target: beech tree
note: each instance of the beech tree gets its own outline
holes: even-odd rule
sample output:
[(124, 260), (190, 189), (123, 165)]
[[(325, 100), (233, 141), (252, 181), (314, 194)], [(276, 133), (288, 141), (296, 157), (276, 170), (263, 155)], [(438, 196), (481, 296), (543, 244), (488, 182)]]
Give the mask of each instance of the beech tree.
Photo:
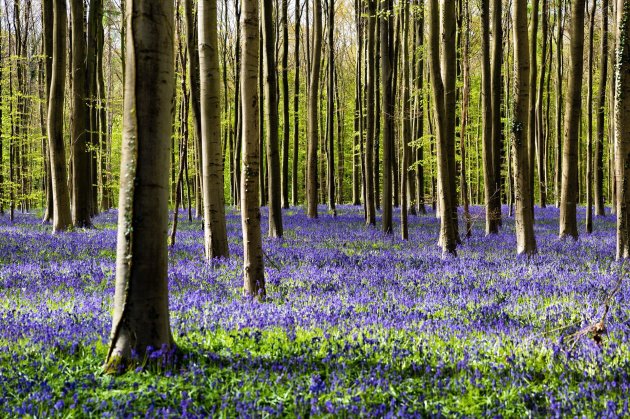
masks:
[(242, 143), (242, 165), (240, 186), (241, 208), (244, 254), (244, 295), (261, 299), (265, 299), (265, 286), (261, 231), (260, 226), (259, 185), (261, 151), (259, 145), (259, 99), (257, 85), (258, 77), (259, 45), (259, 9), (257, 0), (242, 0), (242, 7), (240, 24), (241, 30), (241, 49), (242, 53), (240, 78), (242, 85), (241, 91)]
[(173, 39), (174, 17), (173, 2), (157, 0), (127, 0), (126, 6), (127, 22), (123, 143), (121, 171), (121, 188), (119, 204), (116, 274), (116, 287), (112, 331), (105, 366), (107, 371), (116, 372), (119, 364), (129, 362), (134, 351), (142, 360), (149, 346), (158, 349), (170, 350), (174, 345), (169, 319), (167, 273), (167, 245), (170, 139), (172, 124), (171, 110), (174, 85), (174, 66)]
[(47, 126), (51, 167), (53, 206), (53, 233), (66, 230), (72, 223), (67, 176), (65, 148), (63, 135), (64, 93), (66, 70), (66, 55), (67, 9), (65, 0), (52, 0), (54, 13), (53, 22), (53, 45), (51, 83), (49, 96)]
[(513, 6), (514, 74), (513, 84), (514, 88), (513, 97), (512, 146), (516, 209), (515, 226), (517, 242), (517, 253), (533, 254), (537, 252), (533, 226), (533, 203), (530, 179), (528, 147), (529, 89), (529, 56), (527, 24), (527, 0), (515, 0)]
[(199, 0), (198, 7), (198, 26), (200, 77), (200, 104), (202, 148), (201, 152), (202, 162), (202, 183), (204, 210), (204, 238), (206, 258), (225, 257), (229, 256), (224, 204), (224, 173), (220, 130), (221, 122), (219, 70), (217, 32), (217, 13), (216, 0)]
[(318, 204), (318, 153), (319, 131), (319, 103), (320, 73), (322, 49), (322, 11), (321, 0), (313, 0), (313, 40), (311, 65), (308, 96), (308, 124), (307, 177), (307, 215), (311, 218), (317, 218), (318, 214), (317, 206)]
[(560, 205), (560, 223), (559, 234), (560, 238), (570, 236), (577, 240), (578, 236), (576, 206), (577, 208), (578, 180), (578, 147), (581, 104), (581, 90), (583, 74), (584, 26), (585, 0), (574, 0), (572, 4), (571, 21), (570, 63), (569, 70), (567, 98), (565, 108), (562, 178)]

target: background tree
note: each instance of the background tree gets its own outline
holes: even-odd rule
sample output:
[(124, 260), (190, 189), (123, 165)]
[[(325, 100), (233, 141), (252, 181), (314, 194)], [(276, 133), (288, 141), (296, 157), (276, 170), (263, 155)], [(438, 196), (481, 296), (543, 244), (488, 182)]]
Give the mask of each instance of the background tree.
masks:
[(310, 74), (308, 97), (308, 121), (307, 125), (308, 133), (307, 168), (307, 215), (311, 218), (317, 218), (318, 214), (317, 210), (318, 200), (318, 171), (317, 167), (318, 161), (319, 122), (319, 101), (320, 73), (322, 49), (322, 13), (321, 0), (313, 0), (313, 37), (312, 66)]
[[(393, 19), (392, 14), (393, 8), (391, 0), (381, 0), (380, 43), (381, 84), (382, 96), (383, 126), (383, 183), (382, 206), (382, 229), (384, 233), (392, 233), (393, 229), (392, 215), (393, 193), (393, 180), (394, 150), (394, 84), (393, 77), (394, 69), (392, 68), (394, 63), (393, 42)], [(376, 116), (380, 118), (380, 111)]]
[(524, 253), (530, 255), (536, 253), (536, 244), (533, 227), (533, 203), (529, 170), (528, 140), (529, 96), (529, 55), (527, 28), (527, 0), (515, 0), (513, 6), (514, 75), (513, 82), (514, 89), (513, 101), (512, 142), (516, 209), (515, 226), (517, 241), (517, 253)]
[(229, 256), (224, 204), (224, 173), (220, 129), (221, 124), (220, 93), (217, 30), (217, 13), (216, 0), (199, 0), (198, 7), (198, 15), (199, 23), (198, 27), (200, 75), (200, 97), (202, 152), (202, 182), (204, 209), (204, 238), (206, 258), (225, 257)]
[(603, 190), (604, 174), (604, 159), (603, 161), (605, 138), (605, 118), (606, 96), (606, 90), (608, 75), (608, 22), (609, 4), (608, 0), (602, 0), (602, 4), (601, 8), (602, 14), (602, 25), (600, 37), (601, 37), (599, 82), (599, 88), (597, 108), (597, 132), (595, 140), (594, 169), (594, 194), (595, 214), (600, 216), (605, 214), (604, 207), (604, 194)]
[(572, 4), (571, 22), (570, 64), (569, 71), (567, 97), (565, 108), (562, 179), (560, 203), (560, 229), (559, 233), (560, 239), (569, 236), (578, 239), (576, 207), (577, 207), (578, 179), (578, 149), (581, 102), (581, 90), (583, 75), (584, 23), (585, 0), (574, 0)]
[(241, 112), (243, 128), (241, 186), (241, 211), (244, 253), (244, 295), (264, 299), (265, 295), (265, 287), (261, 232), (260, 228), (259, 187), (258, 177), (260, 172), (259, 123), (258, 116), (259, 100), (257, 87), (258, 75), (259, 29), (259, 9), (257, 0), (243, 0), (241, 18), (241, 72), (240, 79), (242, 84), (241, 95), (242, 108)]
[(52, 0), (54, 9), (53, 28), (53, 47), (51, 81), (51, 87), (49, 95), (47, 128), (49, 139), (49, 149), (51, 165), (52, 191), (54, 208), (53, 213), (53, 233), (66, 230), (71, 224), (70, 201), (67, 180), (65, 149), (63, 134), (63, 126), (64, 92), (66, 69), (66, 42), (67, 12), (65, 0)]

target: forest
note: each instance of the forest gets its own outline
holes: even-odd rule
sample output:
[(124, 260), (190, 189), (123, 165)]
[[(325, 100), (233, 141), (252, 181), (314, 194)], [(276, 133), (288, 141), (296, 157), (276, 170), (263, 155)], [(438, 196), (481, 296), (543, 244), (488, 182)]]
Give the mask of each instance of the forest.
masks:
[(630, 417), (630, 286), (626, 261), (630, 256), (630, 0), (2, 0), (0, 7), (0, 417)]

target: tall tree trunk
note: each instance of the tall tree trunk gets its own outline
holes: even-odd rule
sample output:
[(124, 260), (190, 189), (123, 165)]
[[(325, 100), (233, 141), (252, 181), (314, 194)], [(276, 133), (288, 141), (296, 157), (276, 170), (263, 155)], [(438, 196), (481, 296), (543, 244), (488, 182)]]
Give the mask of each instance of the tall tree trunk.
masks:
[[(288, 60), (289, 52), (288, 19), (288, 0), (282, 0), (282, 15), (281, 19), (283, 43), (282, 50), (282, 86), (283, 108), (283, 131), (282, 154), (281, 186), (282, 188), (282, 208), (289, 208), (289, 154), (290, 132), (290, 108), (289, 85)], [(299, 43), (299, 37), (296, 37), (296, 44)], [(299, 3), (295, 8), (299, 10)]]
[(577, 204), (578, 178), (578, 149), (581, 103), (581, 93), (583, 65), (584, 33), (584, 18), (585, 0), (573, 0), (571, 18), (572, 31), (571, 29), (570, 61), (567, 98), (565, 110), (563, 154), (562, 181), (560, 207), (560, 223), (559, 234), (560, 238), (570, 236), (577, 240), (578, 236), (576, 208)]
[(605, 209), (603, 189), (604, 169), (603, 155), (605, 136), (605, 124), (606, 88), (608, 76), (608, 22), (609, 4), (608, 0), (602, 0), (602, 22), (601, 37), (599, 91), (597, 109), (597, 133), (595, 141), (594, 170), (594, 193), (595, 215), (600, 216), (605, 215)]
[(424, 85), (424, 66), (425, 62), (424, 57), (424, 1), (417, 0), (417, 4), (414, 10), (415, 21), (414, 50), (417, 55), (414, 61), (416, 67), (414, 81), (414, 86), (415, 108), (414, 139), (420, 143), (416, 148), (415, 157), (416, 169), (415, 167), (416, 185), (418, 211), (423, 214), (427, 213), (425, 207), (424, 182), (424, 147), (423, 142), (424, 130), (424, 95), (423, 91)]
[(495, 207), (493, 202), (491, 202), (496, 191), (496, 183), (494, 177), (493, 153), (494, 149), (492, 142), (493, 129), (492, 124), (495, 122), (492, 114), (493, 109), (490, 61), (490, 21), (489, 0), (481, 0), (482, 55), (482, 103), (483, 137), (482, 146), (483, 154), (484, 188), (486, 212), (486, 218), (485, 231), (486, 235), (498, 233), (498, 224), (494, 213)]
[(73, 111), (72, 126), (72, 164), (73, 172), (72, 181), (73, 189), (72, 198), (73, 202), (72, 209), (73, 223), (75, 227), (91, 227), (91, 166), (89, 145), (88, 118), (89, 110), (87, 100), (86, 61), (85, 12), (83, 0), (71, 0), (72, 29), (72, 107)]
[(549, 17), (549, 0), (542, 0), (542, 25), (541, 29), (542, 35), (542, 42), (541, 55), (542, 59), (539, 79), (537, 89), (538, 89), (536, 101), (536, 139), (537, 161), (539, 180), (539, 197), (541, 209), (546, 207), (547, 195), (546, 191), (547, 187), (546, 168), (546, 149), (547, 147), (543, 121), (544, 110), (543, 107), (543, 100), (547, 60), (548, 19)]
[(320, 71), (322, 51), (322, 13), (321, 0), (313, 0), (313, 40), (312, 65), (309, 83), (308, 102), (308, 143), (307, 184), (307, 215), (311, 218), (317, 218), (318, 214), (317, 206), (318, 204), (318, 152), (319, 130), (319, 118), (318, 116), (319, 106)]
[[(470, 39), (470, 13), (468, 0), (464, 0), (460, 2), (460, 18), (463, 24), (461, 27), (461, 36), (463, 40), (460, 38), (462, 54), (461, 62), (463, 85), (462, 89), (461, 108), (460, 145), (460, 156), (461, 160), (460, 181), (466, 230), (465, 237), (471, 237), (472, 233), (471, 217), (469, 207), (470, 204), (468, 190), (468, 183), (466, 177), (466, 145), (470, 91), (470, 65), (469, 61)], [(483, 95), (490, 110), (489, 68), (489, 63), (484, 62), (484, 66), (488, 66), (486, 75), (487, 83), (487, 95)], [(485, 3), (486, 13), (486, 20), (488, 19), (487, 0), (481, 0)], [(490, 178), (490, 183), (486, 178), (486, 184), (492, 186), (495, 182)], [(490, 149), (487, 158), (491, 161), (491, 151)], [(488, 140), (490, 140), (490, 130), (488, 130)], [(486, 40), (487, 46), (490, 40)]]
[(105, 363), (108, 371), (117, 372), (119, 363), (127, 363), (136, 352), (142, 360), (149, 346), (168, 351), (174, 347), (169, 318), (167, 272), (168, 253), (167, 248), (170, 137), (172, 128), (171, 104), (174, 86), (173, 51), (173, 3), (159, 0), (127, 0), (128, 27), (125, 87), (121, 188), (119, 207), (116, 282), (113, 321), (110, 343)]
[(205, 255), (208, 260), (218, 257), (228, 257), (229, 255), (224, 205), (224, 174), (221, 141), (220, 79), (218, 53), (217, 26), (217, 7), (216, 0), (200, 0), (198, 4), (198, 24), (200, 84), (200, 104), (202, 151), (202, 182), (204, 214), (204, 233)]
[(367, 0), (368, 4), (367, 47), (367, 73), (366, 77), (367, 99), (367, 127), (364, 158), (365, 160), (365, 187), (366, 225), (375, 225), (376, 221), (375, 212), (376, 212), (375, 195), (375, 181), (373, 168), (376, 119), (375, 108), (375, 93), (376, 59), (375, 42), (376, 0)]
[(242, 54), (240, 79), (242, 84), (241, 93), (243, 136), (242, 158), (243, 162), (241, 185), (241, 211), (244, 253), (244, 295), (260, 299), (265, 299), (265, 287), (262, 242), (260, 223), (259, 190), (258, 178), (261, 174), (261, 151), (259, 147), (259, 117), (258, 113), (259, 101), (257, 84), (258, 76), (259, 28), (259, 13), (257, 0), (243, 0), (240, 24), (241, 28), (241, 48)]
[(532, 0), (531, 23), (531, 29), (529, 37), (530, 46), (529, 47), (529, 60), (530, 64), (529, 81), (529, 106), (528, 133), (528, 153), (529, 177), (532, 205), (534, 204), (535, 178), (536, 146), (536, 116), (535, 112), (536, 108), (537, 64), (537, 44), (539, 5), (540, 0)]
[(283, 231), (281, 204), (282, 194), (280, 170), (280, 159), (278, 139), (278, 111), (277, 78), (275, 54), (275, 30), (273, 22), (273, 0), (263, 0), (263, 17), (264, 67), (265, 119), (267, 123), (265, 132), (266, 136), (267, 160), (268, 192), (269, 210), (269, 237), (282, 237)]
[(515, 0), (513, 7), (514, 73), (514, 86), (512, 135), (513, 158), (516, 210), (516, 221), (517, 253), (524, 253), (530, 255), (536, 253), (536, 244), (533, 227), (533, 202), (529, 170), (528, 138), (529, 98), (529, 77), (530, 67), (528, 46), (527, 15), (527, 0)]
[(294, 206), (298, 206), (299, 200), (298, 178), (299, 146), (299, 134), (300, 130), (299, 125), (300, 120), (299, 115), (300, 89), (300, 35), (301, 7), (299, 7), (299, 0), (296, 0), (295, 42), (295, 51), (294, 55), (295, 63), (294, 88), (293, 97), (293, 117), (294, 121), (293, 134), (293, 151), (292, 174), (292, 186), (291, 190), (292, 194), (292, 202)]
[(392, 67), (393, 57), (391, 49), (393, 33), (391, 14), (393, 10), (391, 0), (382, 0), (380, 12), (382, 19), (380, 23), (380, 51), (382, 102), (383, 122), (383, 184), (382, 207), (382, 227), (383, 233), (393, 233), (392, 210), (393, 193), (392, 188), (392, 172), (394, 148), (393, 127), (394, 119), (393, 80), (393, 71)]
[(593, 63), (594, 59), (593, 55), (595, 15), (596, 11), (596, 0), (592, 0), (592, 5), (589, 18), (589, 42), (587, 84), (587, 101), (586, 105), (587, 117), (587, 145), (586, 168), (586, 232), (591, 234), (593, 226), (592, 217), (593, 195), (593, 140), (593, 87)]
[(563, 156), (562, 147), (562, 115), (563, 95), (563, 47), (564, 25), (563, 18), (564, 0), (558, 0), (558, 7), (556, 17), (558, 23), (556, 39), (557, 44), (556, 53), (557, 58), (556, 69), (556, 152), (555, 187), (556, 207), (560, 208), (560, 198), (561, 192)]
[(400, 186), (401, 202), (400, 208), (401, 214), (401, 237), (404, 241), (408, 239), (408, 205), (409, 159), (411, 150), (410, 143), (411, 136), (410, 109), (410, 69), (408, 43), (410, 23), (409, 12), (409, 3), (405, 2), (402, 6), (402, 20), (404, 26), (402, 32), (402, 103), (402, 107), (401, 111), (402, 117), (401, 131), (400, 135), (403, 149)]
[[(450, 191), (450, 186), (455, 182), (451, 175), (447, 133), (447, 125), (446, 120), (450, 114), (445, 112), (445, 85), (440, 67), (440, 51), (439, 47), (440, 35), (440, 13), (437, 0), (430, 0), (430, 44), (429, 48), (430, 66), (430, 73), (432, 88), (433, 103), (435, 108), (433, 113), (435, 120), (435, 131), (437, 155), (438, 189), (440, 219), (441, 223), (439, 243), (445, 253), (456, 254), (457, 239), (454, 225), (457, 220), (453, 218), (452, 199), (453, 195)], [(452, 20), (445, 20), (446, 29), (450, 29), (449, 25), (454, 26)]]
[(502, 223), (501, 194), (503, 182), (502, 183), (501, 167), (503, 148), (502, 112), (501, 105), (502, 76), (501, 72), (503, 57), (503, 39), (502, 16), (502, 0), (492, 0), (492, 6), (491, 28), (492, 32), (491, 67), (492, 125), (492, 172), (494, 176), (494, 186), (490, 200), (490, 207), (491, 215), (498, 228)]
[(70, 210), (70, 201), (67, 180), (66, 162), (63, 129), (64, 92), (66, 68), (66, 46), (67, 12), (65, 0), (53, 0), (54, 15), (53, 22), (53, 53), (51, 79), (51, 86), (49, 95), (47, 129), (49, 137), (49, 149), (51, 165), (52, 189), (54, 209), (53, 214), (53, 233), (63, 231), (70, 227), (72, 222)]
[(335, 61), (334, 60), (334, 16), (335, 0), (327, 0), (328, 12), (328, 29), (327, 33), (328, 47), (328, 69), (327, 92), (327, 142), (326, 146), (327, 168), (327, 194), (329, 210), (336, 217), (335, 182), (335, 164), (334, 121), (335, 117), (334, 98)]
[(615, 166), (617, 190), (616, 204), (617, 208), (617, 248), (616, 255), (617, 259), (626, 259), (630, 257), (630, 3), (622, 0), (617, 0), (617, 37), (616, 51), (617, 61), (615, 69), (615, 103), (614, 111), (615, 135)]

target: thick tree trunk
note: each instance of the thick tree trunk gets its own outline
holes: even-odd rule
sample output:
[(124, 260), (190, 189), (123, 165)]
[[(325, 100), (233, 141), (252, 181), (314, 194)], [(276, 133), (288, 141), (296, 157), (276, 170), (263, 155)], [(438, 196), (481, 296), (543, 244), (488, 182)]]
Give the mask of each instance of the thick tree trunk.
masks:
[(571, 29), (570, 61), (567, 98), (565, 110), (563, 153), (562, 181), (560, 207), (560, 223), (559, 234), (560, 238), (570, 236), (577, 240), (578, 236), (576, 208), (577, 204), (578, 182), (578, 149), (581, 103), (581, 93), (583, 65), (584, 33), (584, 18), (585, 0), (574, 0), (572, 6), (571, 19), (572, 31)]
[(556, 18), (558, 23), (556, 39), (557, 44), (556, 53), (557, 58), (556, 69), (556, 147), (555, 154), (556, 158), (555, 179), (555, 183), (554, 187), (555, 191), (556, 207), (560, 208), (560, 201), (562, 177), (563, 154), (562, 149), (562, 117), (563, 95), (563, 47), (564, 25), (563, 18), (564, 0), (559, 0)]
[(517, 253), (522, 253), (530, 255), (536, 253), (536, 244), (533, 227), (533, 202), (529, 170), (528, 138), (529, 98), (529, 73), (530, 69), (528, 45), (527, 16), (527, 0), (515, 0), (513, 7), (514, 70), (514, 95), (512, 131), (513, 164), (514, 170), (514, 187), (516, 206), (516, 223), (515, 227), (517, 240)]
[(242, 156), (243, 161), (241, 185), (241, 211), (244, 253), (244, 295), (260, 299), (265, 299), (265, 287), (262, 242), (260, 223), (259, 190), (258, 176), (261, 176), (261, 151), (259, 147), (259, 123), (258, 116), (259, 101), (257, 84), (258, 78), (259, 26), (259, 12), (257, 0), (243, 0), (240, 24), (241, 28), (241, 72), (240, 79), (242, 84), (241, 93), (243, 137)]
[(401, 137), (403, 153), (402, 157), (401, 178), (400, 186), (401, 202), (400, 208), (401, 214), (401, 237), (404, 241), (408, 239), (408, 205), (409, 159), (411, 151), (410, 142), (411, 136), (410, 105), (410, 69), (408, 43), (410, 23), (409, 12), (409, 5), (407, 1), (402, 5), (403, 20), (404, 24), (402, 40), (402, 111)]
[(198, 24), (200, 84), (200, 104), (202, 151), (201, 149), (202, 167), (202, 185), (204, 210), (204, 233), (205, 255), (208, 260), (218, 257), (228, 257), (229, 255), (224, 205), (224, 173), (221, 143), (221, 123), (220, 92), (217, 31), (217, 9), (216, 0), (200, 0), (198, 4)]
[(317, 218), (318, 214), (318, 153), (319, 131), (319, 98), (322, 39), (322, 13), (321, 0), (313, 0), (313, 40), (312, 65), (309, 83), (308, 102), (308, 132), (307, 177), (307, 214), (309, 218)]
[(92, 202), (91, 193), (91, 182), (90, 139), (88, 122), (88, 115), (89, 109), (87, 101), (86, 61), (85, 14), (84, 4), (83, 0), (71, 0), (72, 30), (72, 107), (73, 111), (72, 124), (72, 167), (73, 171), (72, 182), (73, 191), (72, 196), (73, 203), (72, 208), (73, 223), (75, 227), (91, 227), (91, 206)]
[(106, 370), (116, 373), (118, 364), (128, 362), (135, 352), (142, 360), (149, 346), (164, 351), (172, 350), (174, 344), (170, 329), (168, 300), (167, 269), (168, 256), (167, 245), (170, 139), (172, 127), (171, 103), (174, 85), (173, 52), (173, 3), (159, 0), (133, 0), (127, 2), (127, 36), (123, 142), (119, 207), (116, 283), (112, 332), (106, 362)]
[(64, 92), (66, 68), (66, 46), (67, 12), (65, 0), (53, 0), (54, 10), (53, 39), (53, 53), (51, 85), (49, 96), (47, 129), (49, 137), (49, 149), (51, 165), (52, 188), (54, 209), (53, 214), (53, 233), (66, 230), (71, 224), (70, 201), (67, 180), (66, 162), (63, 129)]
[(532, 0), (531, 23), (531, 29), (529, 37), (530, 46), (529, 47), (529, 60), (530, 64), (529, 81), (529, 99), (528, 138), (528, 153), (529, 177), (532, 205), (534, 204), (535, 179), (536, 145), (536, 107), (537, 65), (538, 26), (539, 4), (540, 0)]

